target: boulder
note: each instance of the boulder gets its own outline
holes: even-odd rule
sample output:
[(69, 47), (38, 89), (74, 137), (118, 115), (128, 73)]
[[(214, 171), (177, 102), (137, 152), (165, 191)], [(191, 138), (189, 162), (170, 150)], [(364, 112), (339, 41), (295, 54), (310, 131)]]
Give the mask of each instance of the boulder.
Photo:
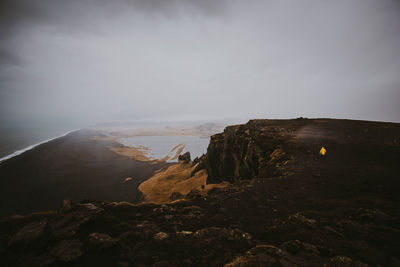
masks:
[(292, 254), (306, 256), (310, 257), (308, 258), (318, 257), (320, 254), (316, 246), (315, 245), (304, 242), (297, 240), (292, 240), (286, 242), (281, 245), (281, 248), (285, 249), (287, 251)]
[(33, 222), (25, 226), (14, 235), (11, 239), (9, 245), (13, 246), (14, 245), (23, 243), (26, 244), (36, 243), (37, 241), (45, 237), (47, 223), (39, 221), (40, 222)]
[(154, 240), (159, 241), (166, 239), (169, 237), (168, 233), (163, 232), (159, 232), (157, 233), (153, 236)]
[(76, 239), (71, 239), (73, 240), (63, 240), (58, 243), (51, 251), (51, 255), (61, 261), (68, 262), (72, 261), (76, 259), (82, 255), (82, 244), (80, 240)]
[(327, 267), (331, 266), (334, 267), (332, 266), (350, 267), (352, 265), (353, 261), (352, 259), (346, 256), (336, 256), (331, 258), (330, 258), (328, 263), (326, 265)]
[(191, 157), (190, 152), (187, 152), (181, 155), (179, 155), (178, 159), (179, 161), (183, 161), (185, 163), (189, 163), (191, 161)]
[(66, 212), (61, 216), (50, 222), (49, 223), (53, 236), (59, 239), (65, 238), (69, 237), (70, 238), (76, 234), (80, 227), (90, 221), (92, 217), (104, 210), (92, 203), (79, 204), (79, 205), (73, 209), (71, 209)]
[(114, 246), (118, 243), (118, 240), (113, 238), (109, 235), (105, 233), (91, 233), (89, 236), (88, 240), (90, 248), (91, 248), (98, 251), (110, 248)]

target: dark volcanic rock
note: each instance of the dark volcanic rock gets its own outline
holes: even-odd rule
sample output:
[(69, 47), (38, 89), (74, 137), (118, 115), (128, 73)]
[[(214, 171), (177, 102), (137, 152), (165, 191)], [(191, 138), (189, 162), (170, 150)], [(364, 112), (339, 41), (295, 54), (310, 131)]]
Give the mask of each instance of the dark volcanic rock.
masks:
[(239, 179), (250, 179), (258, 177), (267, 177), (281, 175), (277, 166), (287, 160), (287, 156), (284, 150), (286, 146), (286, 136), (279, 133), (283, 133), (282, 128), (268, 125), (265, 121), (259, 120), (252, 120), (246, 124), (226, 127), (223, 133), (219, 134), (213, 135), (207, 150), (207, 157), (205, 161), (205, 167), (208, 173), (208, 183), (214, 183), (224, 181), (232, 182)]
[(281, 245), (282, 248), (291, 253), (296, 255), (297, 254), (303, 254), (308, 255), (310, 259), (314, 258), (319, 257), (320, 254), (316, 246), (313, 245), (308, 243), (302, 242), (298, 240), (292, 240), (286, 242)]
[(178, 192), (173, 192), (170, 197), (170, 200), (173, 201), (179, 199), (183, 199), (185, 196), (182, 194)]
[[(271, 245), (259, 245), (246, 252), (245, 255), (237, 257), (234, 261), (224, 266), (228, 267), (251, 266), (276, 266), (279, 262), (279, 266), (318, 266), (315, 264), (306, 263), (303, 259), (294, 256), (284, 250)], [(318, 261), (318, 259), (314, 259), (314, 263)]]
[(82, 242), (76, 239), (71, 239), (73, 240), (63, 240), (58, 243), (51, 251), (51, 255), (55, 257), (59, 260), (61, 261), (68, 262), (72, 261), (76, 259), (82, 255)]
[(98, 251), (102, 250), (107, 249), (116, 245), (118, 241), (118, 240), (113, 238), (109, 235), (104, 233), (91, 233), (89, 236), (88, 242), (91, 248)]
[[(206, 167), (207, 155), (205, 154), (204, 153), (201, 157), (196, 160), (196, 162), (197, 165), (193, 171), (192, 170), (191, 176), (194, 176), (196, 172), (200, 171), (198, 170), (206, 169)], [(196, 165), (194, 163), (195, 161), (194, 160), (192, 165), (192, 166)]]
[(88, 222), (94, 215), (102, 211), (102, 209), (98, 207), (91, 203), (87, 203), (85, 204), (81, 204), (76, 207), (65, 212), (64, 216), (56, 218), (49, 223), (52, 233), (55, 238), (64, 238), (74, 236), (77, 232), (81, 226)]
[(193, 166), (194, 166), (200, 162), (200, 158), (198, 157), (197, 157), (193, 160), (192, 165)]
[(187, 152), (181, 155), (179, 155), (178, 159), (179, 161), (183, 161), (185, 163), (189, 163), (191, 161), (191, 157), (190, 152)]
[(44, 241), (42, 240), (46, 238), (47, 228), (46, 230), (47, 224), (48, 223), (40, 221), (38, 222), (33, 222), (25, 226), (12, 237), (9, 244), (11, 245), (15, 245), (23, 243), (26, 244), (30, 244), (37, 243), (40, 241)]

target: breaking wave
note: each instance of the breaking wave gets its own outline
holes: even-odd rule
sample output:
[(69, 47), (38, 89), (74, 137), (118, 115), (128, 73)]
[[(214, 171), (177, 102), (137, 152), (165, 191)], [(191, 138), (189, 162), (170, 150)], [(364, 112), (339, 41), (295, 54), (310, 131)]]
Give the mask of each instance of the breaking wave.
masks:
[(38, 146), (40, 145), (51, 141), (65, 136), (71, 133), (82, 129), (76, 129), (67, 132), (59, 136), (49, 139), (45, 140), (27, 147), (23, 149), (19, 150), (16, 151), (11, 154), (8, 155), (1, 158), (0, 159), (0, 164), (5, 161), (9, 159), (17, 156)]

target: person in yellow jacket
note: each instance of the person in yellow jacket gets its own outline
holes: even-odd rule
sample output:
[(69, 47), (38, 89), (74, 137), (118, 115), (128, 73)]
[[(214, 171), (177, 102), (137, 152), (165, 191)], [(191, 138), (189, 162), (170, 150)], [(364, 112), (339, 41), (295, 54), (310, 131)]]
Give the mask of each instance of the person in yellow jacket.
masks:
[(319, 152), (321, 156), (324, 156), (326, 154), (326, 150), (323, 146), (320, 150), (320, 152)]

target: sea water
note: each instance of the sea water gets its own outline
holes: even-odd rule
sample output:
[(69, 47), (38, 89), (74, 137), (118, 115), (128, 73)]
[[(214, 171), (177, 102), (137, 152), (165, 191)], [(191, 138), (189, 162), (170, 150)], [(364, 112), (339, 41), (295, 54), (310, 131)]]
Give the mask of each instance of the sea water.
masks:
[[(13, 144), (9, 145), (9, 140), (13, 140), (11, 138), (7, 138), (2, 135), (0, 135), (0, 164), (8, 159), (15, 157), (40, 145), (64, 136), (69, 135), (67, 134), (80, 130), (78, 129), (74, 130), (72, 130), (64, 133), (61, 135), (47, 139), (43, 140), (45, 137), (43, 136), (49, 136), (44, 134), (38, 136), (34, 136), (30, 138), (23, 138), (17, 139), (15, 140), (20, 141)], [(15, 150), (17, 149), (14, 148), (23, 146), (23, 144), (28, 144), (28, 142), (36, 142), (32, 140), (40, 140), (41, 138), (42, 140), (38, 142), (22, 148)], [(11, 153), (9, 152), (14, 151)]]
[(45, 142), (60, 136), (72, 130), (83, 128), (87, 126), (85, 123), (73, 121), (65, 119), (29, 119), (31, 120), (24, 119), (14, 120), (0, 117), (0, 158), (9, 158), (16, 155), (22, 151), (25, 151), (33, 147), (38, 144)]
[(209, 142), (209, 138), (205, 138), (197, 136), (135, 136), (133, 137), (120, 138), (119, 141), (122, 144), (126, 146), (139, 148), (144, 147), (149, 148), (150, 152), (149, 156), (154, 159), (160, 159), (168, 155), (171, 150), (177, 145), (182, 144), (185, 146), (182, 152), (182, 154), (189, 150), (192, 159), (200, 156), (206, 153)]

